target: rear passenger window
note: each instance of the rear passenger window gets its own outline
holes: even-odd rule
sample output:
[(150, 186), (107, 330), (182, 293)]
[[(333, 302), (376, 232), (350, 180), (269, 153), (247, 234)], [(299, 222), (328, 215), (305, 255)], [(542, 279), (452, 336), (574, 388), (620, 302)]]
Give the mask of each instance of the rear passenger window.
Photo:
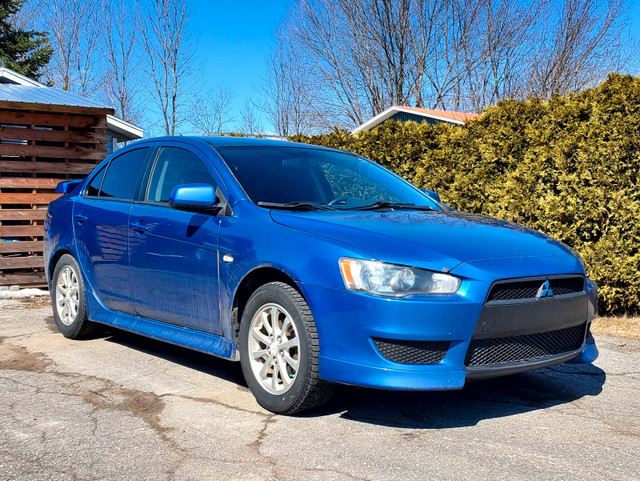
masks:
[(106, 164), (100, 171), (91, 181), (87, 188), (86, 193), (87, 196), (98, 196), (99, 194), (100, 187), (106, 171)]
[(133, 200), (135, 193), (138, 179), (140, 172), (143, 167), (149, 148), (142, 148), (127, 152), (113, 159), (110, 163), (104, 176), (99, 194), (100, 197), (108, 197)]
[(197, 183), (206, 183), (215, 187), (216, 184), (210, 172), (200, 159), (194, 154), (186, 150), (178, 148), (166, 147), (161, 150), (154, 167), (146, 198), (147, 201), (158, 202), (168, 202), (173, 188), (178, 185)]

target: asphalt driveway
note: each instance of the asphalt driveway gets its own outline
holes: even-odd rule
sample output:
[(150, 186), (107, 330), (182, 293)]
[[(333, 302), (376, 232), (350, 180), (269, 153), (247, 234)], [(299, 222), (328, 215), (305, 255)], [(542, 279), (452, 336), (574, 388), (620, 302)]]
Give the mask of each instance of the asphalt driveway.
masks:
[(0, 480), (290, 480), (563, 479), (637, 479), (640, 465), (640, 342), (598, 337), (601, 355), (595, 366), (566, 365), (500, 379), (470, 383), (463, 391), (440, 393), (400, 393), (341, 387), (332, 402), (320, 411), (297, 417), (278, 417), (259, 408), (244, 384), (239, 365), (114, 330), (91, 341), (69, 341), (56, 332), (48, 302), (40, 300), (0, 300)]

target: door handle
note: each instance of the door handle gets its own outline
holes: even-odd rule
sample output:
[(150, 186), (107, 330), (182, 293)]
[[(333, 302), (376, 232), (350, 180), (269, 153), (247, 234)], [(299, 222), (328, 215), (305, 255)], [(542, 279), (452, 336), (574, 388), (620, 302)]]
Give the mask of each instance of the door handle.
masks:
[(147, 231), (148, 231), (149, 227), (139, 223), (131, 223), (130, 225), (131, 229), (138, 233), (143, 233)]
[(87, 220), (87, 216), (79, 214), (75, 214), (77, 215), (74, 215), (74, 221), (78, 223), (78, 224), (82, 224)]

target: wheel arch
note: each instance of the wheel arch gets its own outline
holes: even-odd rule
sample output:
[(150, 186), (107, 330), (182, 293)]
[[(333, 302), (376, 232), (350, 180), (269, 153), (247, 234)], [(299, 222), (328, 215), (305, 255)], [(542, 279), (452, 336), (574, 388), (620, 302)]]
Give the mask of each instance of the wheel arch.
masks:
[(48, 268), (48, 277), (47, 281), (50, 288), (51, 286), (52, 278), (57, 264), (61, 257), (67, 254), (73, 256), (71, 251), (63, 248), (55, 252), (51, 257), (49, 261)]
[(293, 278), (285, 272), (274, 267), (268, 267), (266, 266), (257, 268), (249, 272), (241, 281), (235, 291), (233, 299), (231, 315), (234, 340), (237, 340), (241, 320), (244, 308), (253, 292), (260, 287), (271, 282), (283, 282), (289, 285), (300, 293), (304, 299), (304, 295)]

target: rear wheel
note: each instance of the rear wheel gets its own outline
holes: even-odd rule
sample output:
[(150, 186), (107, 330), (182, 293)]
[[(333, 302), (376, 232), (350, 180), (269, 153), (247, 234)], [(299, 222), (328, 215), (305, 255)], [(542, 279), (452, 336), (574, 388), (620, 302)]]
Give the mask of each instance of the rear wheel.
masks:
[(77, 262), (71, 255), (65, 254), (59, 260), (53, 273), (51, 295), (54, 317), (57, 327), (66, 338), (75, 339), (86, 337), (95, 332), (95, 324), (88, 320), (85, 300), (84, 285)]
[(308, 305), (298, 291), (286, 283), (274, 282), (260, 287), (251, 296), (243, 312), (240, 330), (240, 354), (243, 373), (249, 387), (260, 405), (273, 412), (283, 414), (292, 414), (313, 408), (327, 401), (333, 392), (333, 386), (320, 379), (318, 367), (319, 343), (316, 327)]

